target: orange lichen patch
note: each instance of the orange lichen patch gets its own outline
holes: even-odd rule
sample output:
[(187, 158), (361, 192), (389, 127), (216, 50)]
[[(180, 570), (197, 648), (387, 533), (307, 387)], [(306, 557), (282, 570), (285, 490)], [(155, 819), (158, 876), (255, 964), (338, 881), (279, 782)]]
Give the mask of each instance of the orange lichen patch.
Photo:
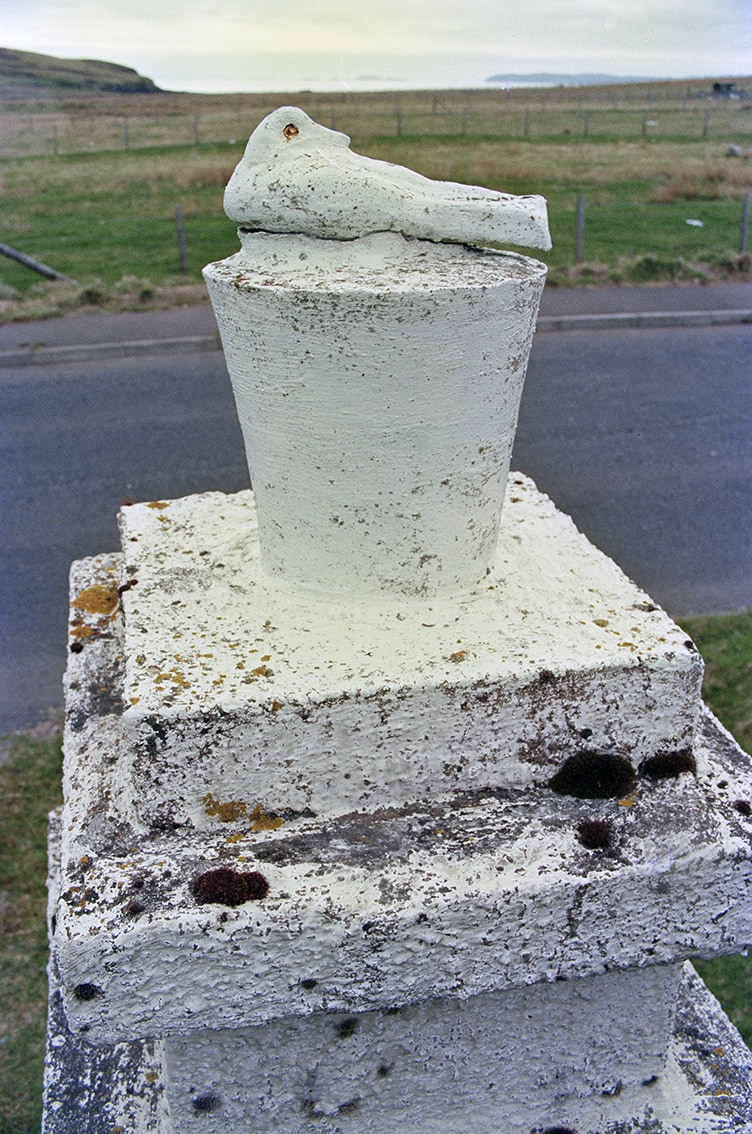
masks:
[(448, 656), (448, 660), (454, 663), (459, 663), (465, 660), (466, 655), (466, 651), (463, 649), (454, 652)]
[(250, 814), (254, 831), (263, 831), (279, 829), (284, 823), (284, 819), (279, 816), (275, 816), (264, 813), (258, 804)]
[(70, 635), (74, 640), (82, 640), (91, 637), (95, 632), (93, 628), (85, 625), (76, 625), (71, 628)]
[(594, 625), (601, 627), (605, 627), (609, 625), (608, 619), (599, 618), (594, 620)]
[(634, 806), (634, 798), (631, 794), (617, 801), (619, 806), (629, 808)]
[(253, 676), (258, 676), (269, 677), (273, 676), (273, 670), (266, 665), (262, 665), (250, 671)]
[(181, 671), (174, 669), (158, 674), (154, 679), (155, 685), (161, 685), (167, 680), (179, 687), (188, 687), (190, 683), (185, 678)]
[(271, 711), (275, 713), (279, 711), (283, 707), (283, 703), (275, 700), (271, 705)]
[(146, 1073), (145, 1078), (148, 1083), (152, 1083), (156, 1082), (159, 1077), (158, 1072), (154, 1071), (150, 1071)]
[(118, 605), (119, 599), (117, 587), (94, 584), (81, 592), (73, 601), (72, 606), (88, 613), (107, 616), (113, 614)]
[(161, 501), (148, 502), (147, 506), (148, 508), (157, 510), (161, 510), (165, 509), (169, 507), (169, 502)]
[(218, 818), (222, 822), (233, 822), (247, 815), (249, 806), (242, 800), (219, 801), (215, 799), (211, 793), (207, 793), (201, 798), (207, 815)]
[(239, 832), (226, 838), (226, 842), (229, 844), (235, 844), (242, 841), (247, 835), (243, 832)]

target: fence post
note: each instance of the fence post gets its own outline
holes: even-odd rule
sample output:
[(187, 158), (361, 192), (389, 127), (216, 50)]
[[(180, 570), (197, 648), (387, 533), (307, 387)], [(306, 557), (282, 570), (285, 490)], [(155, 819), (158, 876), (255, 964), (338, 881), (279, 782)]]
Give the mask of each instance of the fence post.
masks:
[(52, 123), (53, 141), (53, 151), (56, 157), (59, 153), (58, 132), (56, 123)]
[(396, 123), (396, 136), (399, 137), (402, 135), (402, 116), (401, 107), (399, 101), (395, 101), (394, 107)]
[(579, 194), (577, 199), (576, 220), (575, 259), (575, 263), (581, 262), (584, 256), (585, 213), (585, 195)]
[(708, 138), (709, 125), (710, 113), (709, 109), (705, 111), (702, 134), (703, 140)]
[(584, 112), (583, 121), (583, 135), (587, 137), (589, 133), (590, 110)]
[(130, 147), (129, 130), (129, 126), (128, 119), (124, 117), (123, 122), (123, 142), (125, 151), (129, 151)]
[(193, 125), (194, 141), (194, 145), (198, 146), (200, 143), (199, 127), (200, 119), (200, 111), (196, 111), (194, 114)]
[(523, 133), (524, 137), (529, 137), (530, 133), (530, 120), (529, 109), (526, 107), (524, 111), (523, 129)]
[(181, 206), (177, 206), (175, 210), (175, 217), (178, 245), (180, 265), (180, 272), (185, 275), (188, 271), (184, 220), (184, 214)]
[(750, 210), (750, 204), (752, 197), (752, 193), (746, 192), (743, 202), (739, 250), (739, 254), (744, 255), (747, 250), (747, 243), (749, 226)]

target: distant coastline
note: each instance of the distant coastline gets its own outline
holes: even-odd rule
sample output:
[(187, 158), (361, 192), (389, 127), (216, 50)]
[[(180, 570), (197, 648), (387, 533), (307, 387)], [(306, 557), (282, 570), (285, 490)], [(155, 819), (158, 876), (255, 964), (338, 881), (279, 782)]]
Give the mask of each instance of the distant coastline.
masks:
[(657, 78), (645, 76), (626, 76), (596, 73), (565, 74), (561, 73), (539, 72), (530, 74), (510, 73), (501, 73), (490, 76), (485, 82), (494, 84), (516, 86), (569, 86), (608, 85), (627, 83), (643, 83), (661, 81)]

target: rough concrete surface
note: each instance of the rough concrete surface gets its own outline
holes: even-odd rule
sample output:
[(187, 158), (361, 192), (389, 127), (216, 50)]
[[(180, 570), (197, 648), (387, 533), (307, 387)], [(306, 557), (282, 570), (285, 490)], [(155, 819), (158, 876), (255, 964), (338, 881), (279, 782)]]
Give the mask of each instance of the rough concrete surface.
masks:
[(699, 706), (702, 661), (686, 635), (577, 530), (527, 478), (513, 474), (493, 568), (480, 586), (459, 595), (419, 599), (403, 596), (364, 602), (343, 592), (326, 600), (281, 586), (261, 570), (253, 495), (210, 494), (125, 508), (121, 515), (124, 561), (118, 581), (123, 589), (125, 725), (130, 752), (121, 759), (120, 791), (133, 800), (134, 817), (145, 823), (170, 821), (212, 826), (230, 803), (249, 812), (313, 811), (320, 815), (408, 803), (486, 787), (519, 787), (550, 779), (567, 757), (586, 751), (624, 756), (636, 767), (649, 757), (691, 749)]

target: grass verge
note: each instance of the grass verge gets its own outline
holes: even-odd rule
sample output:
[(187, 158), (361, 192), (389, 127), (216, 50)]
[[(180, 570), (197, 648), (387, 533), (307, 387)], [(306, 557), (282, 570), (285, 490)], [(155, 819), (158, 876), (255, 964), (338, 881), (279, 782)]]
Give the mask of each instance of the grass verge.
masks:
[[(0, 1134), (38, 1134), (41, 1109), (41, 1089), (46, 1008), (46, 965), (45, 892), (47, 815), (60, 801), (61, 756), (59, 739), (42, 740), (21, 736), (6, 743), (10, 756), (0, 767), (0, 975), (4, 996), (4, 1011), (0, 1031)], [(752, 610), (741, 614), (685, 619), (682, 624), (700, 648), (706, 662), (705, 699), (747, 750), (752, 749)], [(752, 1046), (752, 958), (733, 956), (696, 964), (699, 972), (748, 1043)]]
[[(743, 201), (752, 188), (752, 172), (747, 161), (725, 158), (721, 140), (631, 140), (566, 136), (519, 140), (467, 135), (391, 137), (353, 131), (353, 148), (374, 158), (409, 166), (430, 178), (475, 184), (513, 193), (541, 193), (548, 198), (553, 250), (540, 256), (549, 266), (549, 283), (709, 282), (716, 279), (750, 279), (750, 257), (739, 254)], [(151, 147), (136, 150), (4, 159), (0, 164), (3, 242), (80, 282), (78, 290), (40, 282), (38, 276), (10, 259), (0, 258), (0, 320), (37, 318), (91, 305), (118, 308), (162, 305), (171, 292), (177, 304), (186, 285), (200, 286), (202, 266), (238, 252), (237, 236), (222, 209), (222, 190), (242, 152), (241, 141)], [(593, 276), (574, 263), (577, 197), (582, 194), (586, 202), (584, 257), (598, 268)], [(188, 271), (181, 276), (175, 210), (183, 209)]]
[[(700, 649), (706, 665), (703, 693), (706, 702), (746, 750), (752, 753), (752, 610), (740, 614), (683, 619), (682, 624)], [(729, 956), (710, 961), (697, 961), (696, 967), (701, 977), (721, 1002), (729, 1017), (742, 1034), (747, 1044), (752, 1047), (752, 956)]]
[(3, 996), (3, 1009), (0, 1021), (0, 1134), (35, 1134), (39, 1131), (46, 1014), (46, 979), (47, 945), (45, 918), (45, 901), (47, 813), (61, 801), (61, 740), (18, 737), (4, 745), (9, 756), (0, 767), (0, 984)]

